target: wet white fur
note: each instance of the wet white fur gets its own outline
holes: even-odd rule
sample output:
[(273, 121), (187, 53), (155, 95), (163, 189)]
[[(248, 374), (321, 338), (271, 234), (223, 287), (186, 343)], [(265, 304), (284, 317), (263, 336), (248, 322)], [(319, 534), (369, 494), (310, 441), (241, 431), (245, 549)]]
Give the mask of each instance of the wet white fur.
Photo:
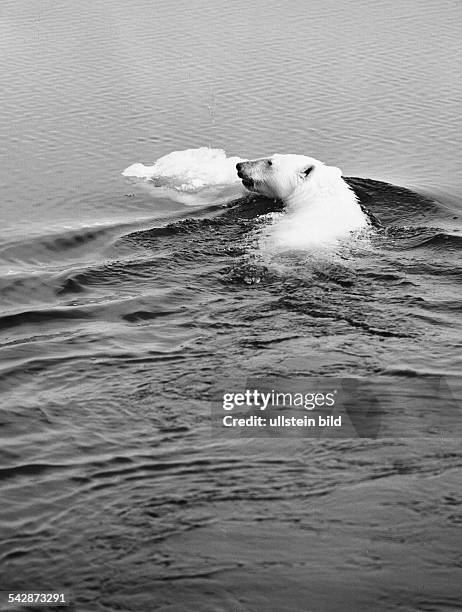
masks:
[(368, 219), (361, 209), (356, 196), (343, 179), (340, 169), (326, 165), (320, 161), (307, 156), (287, 154), (276, 154), (271, 157), (244, 162), (241, 168), (241, 175), (255, 181), (249, 190), (272, 198), (282, 199), (286, 206), (286, 212), (273, 224), (271, 235), (275, 242), (291, 248), (305, 248), (311, 245), (330, 244), (348, 236), (353, 231), (368, 227)]

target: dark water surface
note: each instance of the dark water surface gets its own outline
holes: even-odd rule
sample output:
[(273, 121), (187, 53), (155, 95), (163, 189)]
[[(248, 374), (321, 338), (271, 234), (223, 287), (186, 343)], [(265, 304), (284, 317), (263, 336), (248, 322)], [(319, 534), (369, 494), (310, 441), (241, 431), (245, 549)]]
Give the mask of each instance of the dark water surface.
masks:
[[(0, 9), (1, 159), (0, 296), (0, 442), (0, 590), (71, 590), (78, 610), (330, 611), (345, 610), (459, 610), (461, 593), (461, 454), (457, 417), (451, 435), (441, 435), (441, 383), (452, 390), (451, 408), (460, 407), (462, 266), (460, 149), (462, 5), (457, 1), (369, 2), (364, 1), (155, 3), (147, 0), (65, 2), (4, 0)], [(298, 252), (273, 269), (252, 258), (252, 235), (271, 203), (250, 198), (222, 208), (184, 206), (141, 190), (119, 175), (134, 160), (150, 162), (170, 151), (206, 145), (248, 158), (276, 152), (300, 152), (342, 167), (345, 174), (401, 185), (421, 195), (361, 179), (350, 181), (383, 224), (365, 244), (331, 259)], [(397, 410), (394, 437), (375, 439), (223, 440), (210, 434), (210, 402), (222, 382), (239, 387), (249, 376), (282, 375), (370, 378), (397, 401), (384, 407), (390, 416), (404, 391), (413, 399), (411, 411)]]

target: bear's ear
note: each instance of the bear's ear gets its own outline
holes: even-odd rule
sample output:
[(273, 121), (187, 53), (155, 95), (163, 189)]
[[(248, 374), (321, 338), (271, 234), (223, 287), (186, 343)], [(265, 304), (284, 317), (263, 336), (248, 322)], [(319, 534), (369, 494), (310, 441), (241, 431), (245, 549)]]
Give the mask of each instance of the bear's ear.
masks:
[(307, 166), (300, 171), (300, 175), (303, 179), (307, 178), (314, 169), (314, 166), (312, 165), (308, 165), (310, 166)]

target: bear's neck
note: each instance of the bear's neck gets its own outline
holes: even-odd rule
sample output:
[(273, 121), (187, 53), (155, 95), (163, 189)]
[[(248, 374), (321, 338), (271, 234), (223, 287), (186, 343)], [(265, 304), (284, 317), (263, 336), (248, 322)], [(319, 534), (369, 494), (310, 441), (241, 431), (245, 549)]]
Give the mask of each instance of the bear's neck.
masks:
[(301, 224), (312, 232), (327, 233), (331, 231), (335, 235), (341, 236), (353, 230), (360, 229), (368, 225), (368, 221), (359, 204), (355, 194), (344, 181), (340, 180), (337, 184), (324, 185), (317, 182), (300, 184), (284, 201), (287, 208), (287, 212), (290, 217)]
[(304, 209), (308, 207), (313, 208), (321, 208), (325, 210), (339, 207), (343, 208), (360, 209), (356, 196), (352, 190), (343, 182), (335, 185), (323, 185), (318, 183), (313, 185), (306, 183), (299, 185), (288, 197), (284, 199), (284, 202), (289, 209), (294, 210)]

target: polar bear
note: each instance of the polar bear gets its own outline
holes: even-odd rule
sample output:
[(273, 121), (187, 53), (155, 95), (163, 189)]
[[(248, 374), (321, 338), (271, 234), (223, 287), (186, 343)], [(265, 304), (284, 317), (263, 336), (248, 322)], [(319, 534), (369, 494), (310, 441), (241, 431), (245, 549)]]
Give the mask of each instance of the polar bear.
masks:
[(247, 190), (268, 197), (282, 200), (286, 206), (286, 213), (275, 223), (272, 233), (276, 240), (294, 248), (303, 248), (311, 244), (330, 243), (346, 237), (352, 232), (368, 227), (370, 221), (362, 209), (355, 194), (343, 179), (341, 170), (335, 167), (329, 166), (316, 159), (302, 155), (286, 154), (275, 154), (271, 157), (237, 162), (236, 167), (238, 176)]

